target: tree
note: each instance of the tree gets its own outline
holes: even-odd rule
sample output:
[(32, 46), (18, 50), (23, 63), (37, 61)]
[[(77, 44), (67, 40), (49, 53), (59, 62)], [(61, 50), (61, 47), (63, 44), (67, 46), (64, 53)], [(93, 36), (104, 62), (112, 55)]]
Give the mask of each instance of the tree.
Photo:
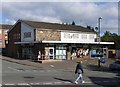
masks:
[(112, 36), (110, 32), (108, 31), (107, 30), (101, 38), (101, 41), (106, 42), (107, 41), (108, 42), (112, 41), (112, 37), (110, 36)]
[(113, 34), (108, 31), (107, 30), (101, 38), (101, 41), (106, 42), (114, 42), (115, 43), (115, 47), (116, 49), (120, 49), (120, 35), (118, 35), (114, 33)]
[(89, 25), (87, 25), (87, 28), (92, 30), (93, 31), (94, 31), (94, 27), (92, 27)]
[(73, 20), (72, 25), (76, 25), (74, 21)]

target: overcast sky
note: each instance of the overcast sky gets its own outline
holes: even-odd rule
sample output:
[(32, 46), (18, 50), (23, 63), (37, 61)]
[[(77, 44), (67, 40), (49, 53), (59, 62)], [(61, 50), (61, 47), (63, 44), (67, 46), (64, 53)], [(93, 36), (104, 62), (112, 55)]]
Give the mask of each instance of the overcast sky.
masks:
[(60, 23), (72, 23), (72, 21), (75, 21), (76, 24), (79, 25), (86, 27), (88, 25), (94, 27), (98, 26), (98, 18), (101, 17), (102, 17), (101, 24), (101, 36), (106, 30), (111, 32), (112, 33), (117, 33), (118, 35), (118, 3), (116, 2), (3, 2), (2, 5), (2, 18), (2, 23), (13, 24), (19, 19), (30, 20), (45, 22)]

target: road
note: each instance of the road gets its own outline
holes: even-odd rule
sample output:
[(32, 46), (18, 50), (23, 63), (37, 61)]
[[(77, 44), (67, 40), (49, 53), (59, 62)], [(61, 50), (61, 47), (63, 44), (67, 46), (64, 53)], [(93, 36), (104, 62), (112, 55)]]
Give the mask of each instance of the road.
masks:
[[(33, 66), (27, 66), (6, 61), (2, 60), (2, 83), (4, 86), (8, 86), (8, 85), (12, 87), (16, 86), (19, 87), (17, 86), (22, 86), (24, 85), (30, 87), (42, 85), (61, 85), (65, 86), (69, 85), (73, 85), (77, 86), (74, 83), (74, 82), (76, 75), (74, 73), (74, 69), (73, 71), (65, 70), (47, 69), (42, 66), (41, 68), (31, 67)], [(83, 84), (79, 83), (79, 85), (95, 85), (99, 86), (110, 85), (120, 85), (119, 82), (120, 84), (120, 77), (118, 72), (114, 72), (100, 71), (94, 71), (87, 69), (85, 69), (84, 77), (85, 83)]]

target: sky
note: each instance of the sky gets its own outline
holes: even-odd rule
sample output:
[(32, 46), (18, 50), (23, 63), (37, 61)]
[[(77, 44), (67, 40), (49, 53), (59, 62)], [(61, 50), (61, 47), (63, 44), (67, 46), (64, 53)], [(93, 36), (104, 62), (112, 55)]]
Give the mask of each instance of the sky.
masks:
[(102, 36), (105, 31), (111, 31), (109, 32), (118, 34), (118, 2), (2, 2), (2, 6), (0, 3), (0, 5), (2, 12), (0, 15), (0, 23), (7, 24), (13, 24), (19, 19), (27, 20), (44, 22), (57, 23), (66, 23), (71, 24), (73, 20), (74, 22), (75, 20), (76, 25), (84, 26), (85, 27), (88, 25), (93, 27), (97, 27), (98, 25), (98, 18), (101, 17), (103, 18), (100, 20), (101, 26), (101, 34)]

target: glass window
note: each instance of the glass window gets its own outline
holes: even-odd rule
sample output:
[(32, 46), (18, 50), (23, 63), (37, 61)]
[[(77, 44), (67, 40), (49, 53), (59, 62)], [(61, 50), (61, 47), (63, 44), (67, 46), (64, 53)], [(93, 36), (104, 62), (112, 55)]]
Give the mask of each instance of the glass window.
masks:
[(50, 51), (50, 54), (53, 54), (53, 49), (48, 50)]
[(24, 38), (28, 38), (31, 37), (31, 32), (25, 32), (24, 34)]

